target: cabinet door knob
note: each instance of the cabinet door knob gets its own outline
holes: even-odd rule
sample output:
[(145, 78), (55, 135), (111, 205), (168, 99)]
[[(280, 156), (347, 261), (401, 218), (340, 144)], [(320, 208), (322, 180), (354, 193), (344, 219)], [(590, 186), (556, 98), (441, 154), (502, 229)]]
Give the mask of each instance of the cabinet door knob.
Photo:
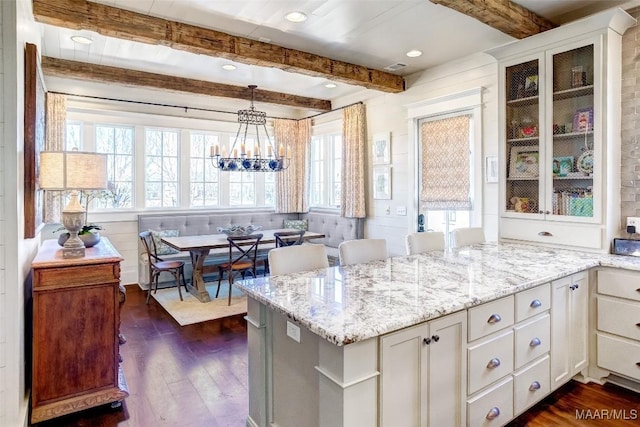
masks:
[(530, 342), (530, 347), (535, 347), (540, 345), (541, 344), (541, 340), (539, 338), (535, 337)]
[(426, 345), (429, 345), (431, 342), (431, 338), (427, 337), (423, 339), (423, 343)]
[(494, 407), (487, 413), (486, 418), (486, 419), (491, 420), (495, 419), (496, 418), (500, 415), (500, 411), (498, 407)]
[(498, 314), (492, 314), (487, 321), (487, 323), (492, 324), (493, 324), (497, 323), (501, 321), (501, 316)]
[(434, 342), (438, 342), (440, 338), (438, 335), (434, 335), (433, 334), (432, 339)]
[(640, 327), (640, 322), (635, 324), (637, 325), (635, 326)]
[(543, 305), (540, 300), (536, 299), (535, 299), (531, 302), (530, 307), (533, 308), (537, 308)]
[[(553, 234), (549, 232), (545, 231), (542, 231), (538, 233), (539, 236), (543, 236), (548, 237), (553, 236)], [(548, 210), (546, 213), (547, 214), (549, 214)]]
[(499, 359), (497, 358), (492, 358), (487, 365), (487, 368), (492, 369), (499, 367), (501, 363)]
[(637, 287), (636, 292), (639, 292), (640, 294), (640, 288), (638, 288)]
[(640, 362), (636, 362), (636, 365), (640, 367)]
[(540, 383), (537, 381), (533, 381), (530, 386), (529, 389), (531, 391), (535, 391), (540, 389), (541, 387)]

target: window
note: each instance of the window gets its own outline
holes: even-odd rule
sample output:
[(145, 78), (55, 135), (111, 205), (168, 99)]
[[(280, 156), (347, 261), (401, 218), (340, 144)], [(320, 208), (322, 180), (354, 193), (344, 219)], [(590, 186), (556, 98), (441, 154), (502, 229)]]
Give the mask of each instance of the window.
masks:
[(219, 170), (212, 165), (211, 160), (209, 156), (210, 148), (219, 143), (219, 139), (217, 135), (207, 134), (195, 132), (191, 133), (190, 156), (190, 207), (210, 207), (219, 205)]
[(82, 150), (82, 123), (78, 122), (68, 121), (66, 123), (66, 134), (64, 150), (67, 151), (77, 150), (80, 151)]
[(320, 135), (313, 136), (311, 143), (310, 186), (310, 205), (320, 207), (330, 207), (335, 208), (340, 206), (341, 194), (342, 142), (342, 138), (341, 134), (335, 133)]
[(426, 217), (425, 229), (444, 232), (447, 245), (449, 245), (449, 234), (453, 229), (470, 226), (470, 212), (472, 208), (472, 190), (471, 186), (472, 178), (472, 171), (473, 123), (472, 116), (468, 114), (454, 114), (449, 116), (425, 118), (419, 122), (421, 168), (420, 173), (421, 178), (420, 201)]
[(95, 151), (98, 153), (103, 153), (107, 154), (107, 167), (108, 189), (110, 191), (106, 197), (99, 197), (94, 200), (94, 206), (97, 208), (132, 208), (133, 194), (134, 135), (134, 129), (129, 127), (98, 125), (96, 129), (95, 142), (96, 146)]
[(179, 207), (178, 181), (179, 176), (178, 163), (178, 132), (173, 130), (145, 129), (145, 207)]
[[(222, 151), (229, 152), (235, 136), (236, 123), (194, 120), (173, 117), (134, 115), (124, 112), (112, 112), (103, 116), (100, 111), (76, 110), (72, 107), (68, 109), (65, 150), (78, 149), (82, 151), (107, 153), (109, 189), (114, 190), (114, 197), (92, 197), (91, 209), (99, 209), (104, 214), (129, 209), (194, 209), (268, 207), (275, 206), (277, 173), (264, 173), (220, 172), (210, 161), (210, 148), (218, 143)], [(254, 153), (257, 140), (254, 135), (248, 135), (246, 142), (247, 151)], [(186, 126), (199, 126), (192, 129)]]

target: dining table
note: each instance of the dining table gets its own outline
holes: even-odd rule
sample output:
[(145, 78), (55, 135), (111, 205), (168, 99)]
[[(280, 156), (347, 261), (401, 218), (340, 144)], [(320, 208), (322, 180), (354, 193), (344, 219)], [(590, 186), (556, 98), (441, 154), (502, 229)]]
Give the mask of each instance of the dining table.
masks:
[[(165, 244), (174, 249), (181, 252), (189, 252), (193, 269), (192, 276), (187, 288), (191, 294), (195, 296), (200, 302), (208, 302), (212, 300), (205, 286), (204, 275), (218, 270), (218, 265), (206, 265), (205, 262), (208, 256), (214, 255), (220, 258), (229, 252), (230, 245), (226, 234), (197, 235), (169, 237), (162, 237), (161, 241)], [(280, 232), (297, 231), (289, 229), (279, 229), (259, 230), (252, 234), (262, 234), (263, 236), (259, 244), (259, 251), (268, 250), (275, 247), (276, 238), (273, 233)], [(306, 231), (303, 237), (304, 242), (315, 239), (320, 239), (326, 237), (325, 234), (308, 231)]]

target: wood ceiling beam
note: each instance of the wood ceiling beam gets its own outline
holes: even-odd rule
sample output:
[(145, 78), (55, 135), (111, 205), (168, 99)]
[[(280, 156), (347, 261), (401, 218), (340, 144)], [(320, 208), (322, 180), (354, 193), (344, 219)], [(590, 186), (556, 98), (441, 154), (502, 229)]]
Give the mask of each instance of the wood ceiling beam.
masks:
[(517, 39), (522, 39), (548, 30), (557, 27), (554, 23), (509, 0), (468, 0), (464, 1), (456, 0), (429, 0), (433, 3), (441, 5), (455, 10), (471, 17)]
[[(41, 59), (44, 75), (104, 83), (115, 83), (130, 87), (137, 86), (184, 92), (221, 97), (251, 100), (251, 90), (247, 87), (228, 85), (199, 80), (113, 67), (60, 59), (45, 56)], [(256, 89), (254, 95), (255, 101), (320, 111), (331, 111), (331, 101)]]
[(155, 17), (84, 0), (33, 0), (33, 11), (36, 21), (65, 28), (90, 30), (106, 36), (150, 44), (164, 45), (176, 49), (198, 54), (220, 57), (230, 60), (253, 65), (278, 68), (287, 71), (317, 77), (392, 93), (404, 92), (404, 80), (401, 76), (301, 51), (228, 34), (210, 29)]

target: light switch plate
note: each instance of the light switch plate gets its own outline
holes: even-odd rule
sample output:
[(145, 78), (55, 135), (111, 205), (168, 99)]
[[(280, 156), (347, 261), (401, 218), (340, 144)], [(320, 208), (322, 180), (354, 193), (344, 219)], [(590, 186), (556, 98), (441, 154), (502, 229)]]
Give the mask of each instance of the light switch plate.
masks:
[(396, 207), (396, 214), (400, 216), (406, 216), (407, 214), (407, 210), (406, 206), (400, 206)]
[(286, 328), (287, 336), (289, 337), (295, 341), (299, 343), (300, 341), (300, 327), (288, 321), (287, 322)]

